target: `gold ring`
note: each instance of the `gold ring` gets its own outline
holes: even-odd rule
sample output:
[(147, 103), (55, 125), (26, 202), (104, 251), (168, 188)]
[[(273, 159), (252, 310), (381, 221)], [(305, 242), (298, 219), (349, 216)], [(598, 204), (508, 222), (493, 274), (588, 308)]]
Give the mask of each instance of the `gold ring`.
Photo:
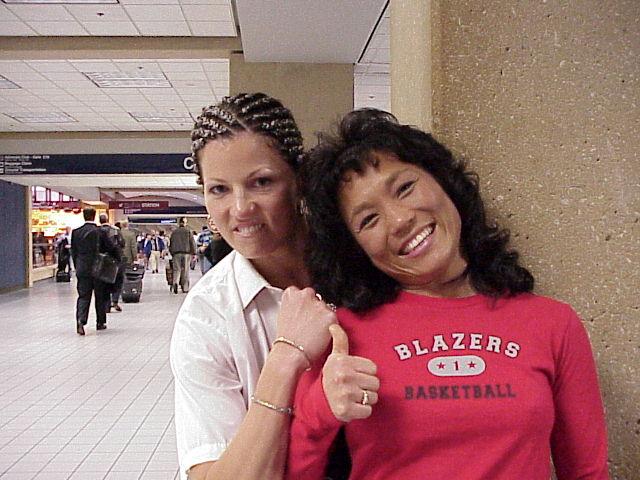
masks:
[(367, 390), (363, 389), (363, 394), (362, 399), (360, 403), (365, 406), (369, 405), (369, 394)]

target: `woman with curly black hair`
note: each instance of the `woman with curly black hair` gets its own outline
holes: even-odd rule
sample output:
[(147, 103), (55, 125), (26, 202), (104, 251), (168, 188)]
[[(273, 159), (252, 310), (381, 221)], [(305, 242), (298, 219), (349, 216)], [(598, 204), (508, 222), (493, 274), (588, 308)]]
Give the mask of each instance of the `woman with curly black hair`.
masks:
[(370, 108), (349, 113), (340, 124), (337, 136), (323, 138), (304, 166), (301, 176), (310, 226), (309, 264), (315, 288), (326, 300), (345, 308), (338, 309), (339, 325), (332, 325), (333, 348), (324, 365), (303, 376), (298, 385), (289, 454), (288, 479), (321, 479), (328, 447), (339, 429), (344, 426), (353, 464), (351, 479), (549, 479), (551, 456), (559, 479), (608, 479), (606, 430), (593, 357), (586, 332), (574, 311), (567, 304), (532, 294), (534, 277), (518, 263), (518, 253), (508, 248), (509, 232), (488, 224), (476, 176), (430, 135), (413, 127), (399, 124), (392, 115)]

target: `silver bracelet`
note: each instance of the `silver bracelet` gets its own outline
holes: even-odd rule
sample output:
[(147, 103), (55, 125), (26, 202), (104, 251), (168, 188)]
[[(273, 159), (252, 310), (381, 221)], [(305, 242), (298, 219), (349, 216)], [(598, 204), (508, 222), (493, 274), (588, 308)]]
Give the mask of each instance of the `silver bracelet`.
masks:
[(289, 416), (293, 416), (293, 407), (280, 407), (273, 404), (269, 402), (259, 399), (252, 395), (251, 394), (250, 401), (253, 403), (264, 407), (274, 411), (278, 413), (289, 415)]

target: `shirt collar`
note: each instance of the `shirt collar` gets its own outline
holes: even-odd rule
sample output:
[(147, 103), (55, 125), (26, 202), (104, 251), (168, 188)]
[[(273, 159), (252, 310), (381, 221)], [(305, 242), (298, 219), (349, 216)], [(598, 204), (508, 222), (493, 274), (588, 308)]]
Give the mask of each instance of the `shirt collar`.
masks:
[(236, 251), (235, 256), (233, 260), (236, 282), (242, 302), (242, 308), (245, 309), (264, 288), (273, 288), (257, 271), (250, 261)]

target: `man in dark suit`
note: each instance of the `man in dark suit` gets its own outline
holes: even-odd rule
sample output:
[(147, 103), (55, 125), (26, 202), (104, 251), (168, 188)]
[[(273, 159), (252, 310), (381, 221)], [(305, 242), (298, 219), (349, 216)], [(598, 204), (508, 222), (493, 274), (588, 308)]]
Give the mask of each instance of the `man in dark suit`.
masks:
[[(111, 296), (122, 288), (124, 277), (124, 271), (121, 264), (122, 258), (122, 247), (124, 245), (119, 235), (119, 230), (108, 223), (108, 215), (102, 212), (99, 217), (99, 235), (101, 238), (101, 245), (107, 242), (109, 247), (106, 251), (116, 262), (119, 265), (115, 283), (111, 284), (104, 284), (104, 302), (106, 313), (110, 313), (112, 305)], [(119, 306), (114, 310), (121, 311)], [(105, 251), (103, 248), (101, 252)]]
[(78, 335), (85, 335), (84, 327), (87, 323), (92, 293), (93, 291), (96, 316), (97, 330), (102, 330), (106, 328), (106, 306), (105, 299), (109, 297), (105, 296), (106, 287), (105, 283), (93, 278), (92, 269), (99, 252), (117, 255), (117, 249), (107, 235), (102, 234), (94, 222), (96, 213), (95, 209), (91, 208), (83, 208), (84, 225), (72, 231), (72, 256), (76, 271), (78, 297), (76, 309), (76, 326)]

